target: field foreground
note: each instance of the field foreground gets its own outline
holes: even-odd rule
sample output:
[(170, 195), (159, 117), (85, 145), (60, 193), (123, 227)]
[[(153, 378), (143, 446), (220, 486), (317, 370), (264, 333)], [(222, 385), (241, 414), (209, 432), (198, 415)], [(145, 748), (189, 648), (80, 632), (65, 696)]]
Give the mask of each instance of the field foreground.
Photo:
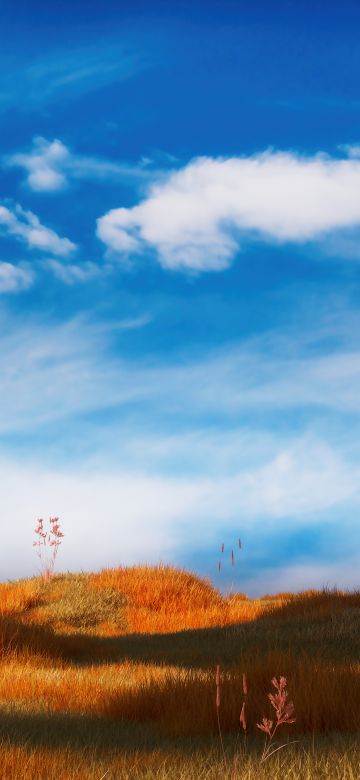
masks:
[[(356, 780), (360, 779), (360, 592), (327, 591), (286, 594), (251, 601), (241, 594), (225, 598), (209, 582), (189, 573), (166, 566), (142, 567), (105, 570), (97, 574), (58, 574), (45, 584), (38, 578), (0, 584), (0, 767), (2, 779), (57, 780), (148, 778), (194, 780), (272, 778)], [(294, 702), (296, 722), (279, 728), (279, 744), (297, 740), (259, 765), (264, 736), (256, 726), (264, 716), (273, 717), (268, 695), (273, 677), (287, 676), (289, 696)], [(218, 709), (226, 760), (222, 753), (217, 720), (215, 673), (220, 664), (220, 705)], [(240, 732), (239, 714), (245, 697), (247, 733)], [(247, 695), (243, 694), (243, 672), (247, 678)]]

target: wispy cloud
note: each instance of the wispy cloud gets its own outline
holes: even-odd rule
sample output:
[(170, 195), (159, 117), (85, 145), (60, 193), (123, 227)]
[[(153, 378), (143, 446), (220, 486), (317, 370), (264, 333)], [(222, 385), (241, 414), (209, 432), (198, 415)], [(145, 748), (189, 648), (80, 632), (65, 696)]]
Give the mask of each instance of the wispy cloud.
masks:
[(92, 280), (98, 276), (103, 272), (97, 264), (90, 261), (85, 262), (81, 264), (64, 263), (51, 258), (46, 260), (45, 260), (43, 264), (45, 268), (50, 270), (58, 280), (69, 286), (79, 283), (84, 283)]
[(153, 252), (161, 265), (167, 269), (197, 272), (206, 271), (220, 271), (226, 269), (246, 241), (257, 240), (272, 243), (322, 241), (328, 234), (360, 225), (360, 205), (358, 195), (360, 184), (360, 162), (356, 157), (344, 159), (332, 158), (324, 154), (307, 157), (288, 152), (270, 151), (250, 157), (224, 159), (199, 158), (150, 187), (147, 197), (132, 208), (115, 208), (99, 219), (97, 225), (97, 235), (111, 252), (121, 257)]
[(34, 281), (34, 272), (27, 266), (19, 266), (5, 262), (0, 262), (0, 293), (18, 293), (31, 287)]
[[(356, 340), (342, 343), (339, 336), (335, 347), (326, 346), (326, 350), (307, 333), (297, 344), (291, 335), (276, 334), (261, 336), (219, 352), (210, 351), (201, 358), (169, 362), (126, 359), (115, 352), (112, 345), (116, 331), (143, 327), (150, 320), (146, 314), (109, 325), (93, 324), (82, 317), (57, 325), (49, 323), (18, 325), (14, 332), (9, 324), (4, 325), (1, 349), (2, 371), (0, 377), (0, 431), (31, 430), (51, 420), (72, 420), (77, 414), (107, 410), (135, 410), (139, 426), (145, 419), (152, 419), (157, 425), (176, 418), (179, 425), (194, 424), (201, 425), (214, 415), (226, 426), (246, 415), (249, 425), (253, 415), (266, 415), (268, 421), (286, 411), (305, 411), (317, 419), (319, 412), (356, 415), (360, 408), (360, 353)], [(27, 389), (24, 395), (24, 381)]]
[(3, 59), (0, 77), (0, 111), (13, 107), (21, 111), (29, 111), (52, 101), (73, 98), (99, 89), (131, 77), (148, 65), (148, 59), (144, 51), (140, 52), (136, 49), (108, 39), (100, 39), (94, 44), (83, 47), (48, 52), (37, 56), (33, 54), (30, 62), (25, 62), (21, 67)]
[(26, 211), (19, 205), (9, 208), (8, 206), (0, 205), (0, 231), (14, 237), (24, 243), (29, 248), (51, 253), (57, 256), (66, 257), (75, 250), (76, 245), (68, 239), (61, 237), (53, 230), (43, 225), (35, 214), (30, 211)]
[(156, 171), (148, 164), (141, 162), (135, 165), (103, 159), (95, 156), (91, 157), (74, 153), (60, 140), (56, 139), (49, 141), (39, 136), (34, 138), (32, 147), (29, 152), (20, 152), (4, 157), (4, 164), (8, 167), (21, 167), (26, 173), (26, 182), (29, 188), (35, 192), (55, 192), (63, 189), (73, 180), (100, 179), (121, 181), (126, 180), (147, 180), (156, 175)]
[(113, 333), (144, 327), (150, 319), (144, 315), (131, 319), (127, 318), (111, 323), (93, 325), (81, 316), (61, 324), (25, 322), (12, 327), (8, 318), (4, 314), (0, 350), (0, 396), (2, 400), (0, 407), (0, 431), (9, 433), (15, 431), (24, 433), (35, 430), (37, 426), (58, 420), (69, 421), (78, 415), (104, 410), (112, 407), (130, 403), (153, 394), (155, 388), (146, 389), (147, 372), (135, 371), (122, 360), (114, 358), (111, 347)]
[(109, 328), (114, 331), (115, 330), (121, 330), (125, 331), (130, 330), (137, 330), (142, 328), (148, 324), (152, 322), (153, 317), (149, 314), (146, 313), (136, 317), (124, 319), (114, 323), (110, 323)]
[[(284, 333), (258, 341), (254, 339), (223, 356), (215, 353), (199, 361), (167, 366), (115, 357), (111, 339), (122, 331), (146, 326), (150, 318), (145, 314), (111, 323), (91, 323), (83, 316), (61, 324), (25, 321), (15, 329), (2, 313), (0, 347), (0, 430), (3, 436), (39, 442), (51, 432), (56, 458), (48, 460), (51, 449), (47, 440), (45, 464), (40, 445), (31, 449), (31, 463), (19, 455), (16, 463), (3, 455), (1, 464), (4, 486), (0, 499), (0, 509), (7, 520), (5, 549), (16, 549), (16, 560), (4, 554), (2, 576), (21, 576), (33, 570), (24, 533), (27, 518), (57, 513), (66, 520), (66, 533), (71, 543), (63, 552), (62, 567), (72, 569), (95, 568), (122, 563), (177, 561), (184, 552), (189, 535), (196, 549), (216, 549), (223, 531), (233, 528), (249, 534), (259, 521), (268, 534), (275, 533), (281, 526), (311, 528), (316, 514), (325, 529), (336, 511), (349, 511), (349, 530), (360, 500), (360, 449), (347, 448), (344, 441), (333, 443), (325, 436), (305, 429), (281, 433), (252, 427), (251, 410), (256, 416), (267, 402), (267, 412), (317, 402), (316, 415), (329, 403), (348, 409), (347, 387), (352, 386), (350, 409), (360, 396), (360, 359), (342, 352), (316, 358), (308, 333), (296, 347), (303, 356), (294, 361), (294, 342), (287, 351)], [(79, 436), (77, 421), (81, 419), (89, 449), (81, 445), (81, 461), (59, 458), (58, 450), (67, 451), (64, 441)], [(178, 434), (167, 432), (167, 413), (178, 418)], [(273, 590), (286, 586), (286, 572), (271, 578)], [(90, 541), (85, 552), (80, 540), (90, 531)], [(239, 422), (237, 414), (247, 409), (246, 423)], [(143, 425), (144, 416), (152, 421), (150, 434)], [(231, 433), (224, 432), (224, 421), (231, 420)], [(56, 431), (61, 430), (62, 439), (60, 445)], [(276, 355), (281, 343), (282, 360)], [(121, 538), (121, 550), (113, 542)], [(221, 417), (219, 430), (213, 422)], [(191, 414), (190, 430), (185, 424)]]

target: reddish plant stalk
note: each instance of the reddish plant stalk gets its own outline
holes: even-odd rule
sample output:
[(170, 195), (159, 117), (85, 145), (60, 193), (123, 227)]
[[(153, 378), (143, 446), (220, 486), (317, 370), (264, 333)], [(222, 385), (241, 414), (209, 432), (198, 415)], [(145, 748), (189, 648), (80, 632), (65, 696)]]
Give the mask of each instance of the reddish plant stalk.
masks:
[[(292, 701), (288, 701), (288, 693), (286, 690), (287, 681), (285, 677), (281, 676), (279, 682), (275, 676), (271, 682), (276, 690), (275, 694), (269, 693), (268, 697), (275, 711), (276, 719), (275, 725), (273, 720), (263, 717), (261, 724), (257, 724), (258, 728), (266, 734), (263, 752), (261, 757), (260, 764), (276, 752), (286, 746), (286, 743), (276, 748), (273, 747), (273, 740), (276, 732), (279, 726), (284, 724), (289, 725), (297, 720), (291, 717), (294, 711), (294, 705)], [(298, 740), (295, 740), (288, 744), (292, 744)]]
[[(60, 530), (59, 517), (53, 517), (49, 519), (50, 525), (50, 531), (48, 532), (44, 531), (43, 523), (43, 519), (38, 519), (38, 524), (35, 529), (35, 533), (38, 537), (37, 541), (33, 542), (33, 546), (37, 548), (36, 553), (41, 563), (41, 568), (40, 573), (42, 578), (46, 583), (51, 578), (53, 571), (61, 539), (64, 535)], [(43, 552), (47, 546), (52, 548), (50, 560), (46, 562), (43, 558)]]
[(219, 712), (220, 706), (220, 668), (217, 664), (216, 677), (216, 701), (217, 715), (218, 727), (223, 756), (224, 760), (225, 767), (227, 770), (227, 761), (221, 732)]

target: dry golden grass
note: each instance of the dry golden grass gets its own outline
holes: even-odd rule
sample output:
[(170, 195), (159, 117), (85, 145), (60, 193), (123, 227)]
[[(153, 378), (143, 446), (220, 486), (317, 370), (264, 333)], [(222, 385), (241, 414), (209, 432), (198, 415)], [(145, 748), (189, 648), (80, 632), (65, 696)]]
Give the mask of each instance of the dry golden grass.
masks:
[(0, 583), (0, 616), (22, 612), (37, 604), (41, 588), (41, 584), (38, 578), (34, 578), (26, 580), (22, 580), (15, 582)]
[[(216, 747), (205, 746), (200, 750), (196, 745), (183, 742), (179, 747), (168, 743), (162, 747), (148, 743), (126, 751), (109, 746), (105, 754), (91, 746), (85, 751), (80, 748), (64, 747), (56, 750), (45, 746), (38, 748), (7, 743), (0, 744), (1, 780), (90, 780), (149, 780), (229, 780), (300, 780), (359, 780), (360, 749), (355, 740), (335, 735), (332, 739), (316, 740), (315, 744), (305, 741), (301, 747), (291, 746), (286, 749), (286, 761), (284, 754), (275, 756), (262, 766), (258, 765), (256, 747), (245, 753), (234, 744), (228, 747), (231, 758), (228, 769), (225, 769)], [(112, 731), (111, 736), (114, 744), (117, 736)]]
[(125, 596), (128, 605), (124, 608), (124, 615), (127, 626), (127, 633), (168, 633), (190, 629), (229, 625), (254, 619), (260, 615), (266, 607), (260, 604), (252, 602), (240, 594), (224, 599), (209, 581), (173, 567), (160, 565), (155, 567), (140, 566), (127, 568), (107, 569), (97, 574), (91, 575), (89, 582), (90, 586), (100, 589), (109, 588)]
[[(97, 574), (59, 575), (44, 585), (34, 578), (0, 587), (0, 668), (0, 756), (1, 778), (47, 779), (98, 778), (110, 767), (110, 777), (219, 778), (220, 764), (215, 701), (215, 665), (221, 668), (221, 726), (228, 751), (238, 738), (233, 758), (244, 748), (238, 737), (242, 695), (242, 673), (246, 670), (248, 683), (247, 718), (251, 750), (236, 771), (236, 778), (266, 778), (257, 765), (262, 745), (255, 725), (262, 716), (270, 714), (267, 698), (271, 677), (285, 675), (288, 679), (288, 688), (295, 705), (296, 723), (289, 727), (288, 739), (300, 739), (300, 745), (287, 748), (288, 759), (271, 757), (274, 778), (293, 778), (356, 778), (354, 767), (360, 756), (360, 749), (356, 750), (360, 720), (360, 594), (334, 591), (309, 592), (252, 600), (239, 593), (225, 599), (208, 581), (168, 566), (108, 569)], [(332, 733), (348, 747), (342, 775), (339, 753), (327, 740)], [(321, 740), (322, 754), (301, 753), (308, 736)], [(203, 743), (202, 770), (195, 748)], [(166, 775), (162, 758), (171, 769)], [(283, 772), (285, 759), (289, 774)], [(140, 764), (134, 772), (134, 759)]]
[(277, 595), (269, 608), (275, 619), (287, 617), (303, 616), (308, 620), (313, 618), (317, 620), (329, 617), (334, 617), (340, 612), (354, 608), (355, 610), (360, 608), (360, 591), (347, 592), (334, 589), (323, 589), (322, 591), (310, 590), (304, 591), (298, 594), (282, 594), (281, 598)]

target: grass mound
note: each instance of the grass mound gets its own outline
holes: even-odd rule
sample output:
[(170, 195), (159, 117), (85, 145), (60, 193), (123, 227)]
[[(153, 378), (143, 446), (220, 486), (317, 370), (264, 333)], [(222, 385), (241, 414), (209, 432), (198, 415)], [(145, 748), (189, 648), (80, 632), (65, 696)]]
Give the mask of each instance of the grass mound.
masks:
[(222, 596), (211, 584), (206, 578), (202, 579), (194, 574), (166, 565), (148, 566), (121, 567), (114, 569), (106, 569), (97, 574), (91, 576), (90, 584), (100, 589), (110, 588), (125, 595), (131, 606), (157, 611), (171, 611), (175, 609), (181, 612), (192, 610), (205, 609), (221, 606), (223, 602)]
[(192, 573), (169, 566), (159, 565), (155, 566), (140, 566), (105, 569), (98, 573), (62, 574), (53, 576), (48, 583), (43, 583), (39, 577), (0, 586), (0, 615), (16, 616), (24, 623), (51, 628), (58, 633), (69, 634), (78, 633), (114, 637), (120, 634), (163, 634), (195, 629), (219, 627), (255, 619), (267, 606), (246, 598), (244, 594), (234, 594), (230, 598), (223, 597), (207, 578), (201, 578)]
[(324, 588), (320, 591), (314, 590), (309, 590), (293, 594), (284, 594), (283, 599), (279, 600), (276, 596), (266, 615), (278, 618), (289, 618), (320, 619), (332, 617), (336, 614), (351, 610), (360, 611), (360, 591), (341, 591), (335, 588), (331, 589)]
[(92, 587), (89, 581), (89, 575), (85, 573), (79, 574), (67, 574), (57, 575), (43, 588), (41, 605), (36, 608), (36, 615), (41, 621), (57, 627), (61, 626), (79, 630), (91, 629), (110, 619), (123, 631), (126, 627), (123, 610), (127, 602), (123, 594), (106, 587), (100, 590)]
[(125, 612), (129, 633), (169, 633), (205, 627), (221, 626), (236, 621), (236, 617), (231, 618), (230, 607), (209, 580), (201, 578), (191, 573), (169, 566), (160, 565), (156, 566), (137, 566), (126, 568), (107, 569), (91, 576), (90, 585), (102, 591), (106, 587), (124, 595), (128, 603)]

